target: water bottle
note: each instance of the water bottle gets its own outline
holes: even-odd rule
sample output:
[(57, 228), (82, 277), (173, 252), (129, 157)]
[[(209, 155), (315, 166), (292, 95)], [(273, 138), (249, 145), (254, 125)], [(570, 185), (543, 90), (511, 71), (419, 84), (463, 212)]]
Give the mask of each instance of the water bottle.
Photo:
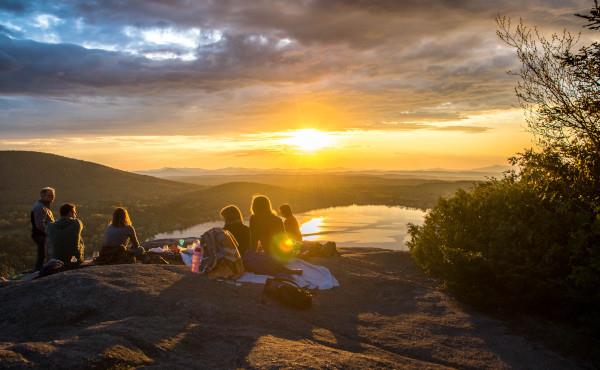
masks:
[(202, 259), (203, 251), (202, 247), (198, 241), (195, 241), (192, 245), (193, 249), (192, 262), (191, 267), (191, 271), (194, 273), (200, 273), (200, 267)]

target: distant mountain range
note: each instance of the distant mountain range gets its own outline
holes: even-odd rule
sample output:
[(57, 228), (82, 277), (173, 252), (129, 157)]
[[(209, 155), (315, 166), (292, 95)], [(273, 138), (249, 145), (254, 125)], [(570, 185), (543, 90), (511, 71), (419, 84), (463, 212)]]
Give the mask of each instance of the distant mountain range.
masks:
[(163, 178), (176, 179), (181, 181), (185, 181), (184, 177), (196, 177), (213, 176), (220, 177), (229, 176), (238, 177), (262, 175), (332, 175), (355, 176), (366, 175), (396, 178), (413, 178), (447, 180), (483, 180), (489, 177), (499, 176), (510, 168), (509, 166), (495, 165), (486, 167), (469, 170), (456, 170), (439, 168), (419, 170), (353, 170), (341, 168), (337, 168), (321, 170), (309, 169), (283, 169), (277, 168), (267, 169), (231, 167), (213, 170), (200, 168), (179, 168), (167, 167), (158, 169), (135, 171), (135, 173)]
[(35, 200), (41, 187), (48, 186), (56, 187), (60, 201), (88, 202), (93, 201), (132, 202), (141, 201), (146, 202), (204, 189), (203, 185), (212, 186), (232, 182), (245, 183), (244, 188), (253, 188), (248, 182), (296, 188), (314, 188), (315, 184), (355, 185), (366, 186), (384, 186), (399, 185), (398, 180), (402, 180), (402, 184), (409, 185), (416, 179), (430, 181), (447, 180), (451, 181), (466, 180), (482, 180), (487, 177), (499, 175), (509, 167), (503, 166), (494, 166), (464, 171), (441, 169), (432, 169), (417, 171), (357, 171), (338, 168), (321, 171), (310, 169), (285, 169), (227, 168), (212, 170), (197, 168), (165, 168), (134, 173), (119, 170), (95, 163), (46, 153), (26, 151), (0, 151), (0, 188), (4, 205), (29, 203)]

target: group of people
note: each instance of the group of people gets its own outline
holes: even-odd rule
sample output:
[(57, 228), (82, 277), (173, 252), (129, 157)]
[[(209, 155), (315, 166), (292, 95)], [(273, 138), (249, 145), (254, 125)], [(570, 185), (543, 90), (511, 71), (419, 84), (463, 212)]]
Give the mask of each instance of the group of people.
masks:
[[(233, 204), (225, 207), (219, 212), (224, 221), (223, 229), (228, 231), (235, 238), (245, 267), (247, 271), (273, 274), (282, 273), (302, 273), (284, 267), (285, 258), (281, 258), (282, 253), (303, 241), (298, 222), (288, 204), (280, 205), (280, 210), (283, 220), (275, 212), (268, 197), (261, 195), (253, 196), (251, 207), (251, 213), (248, 226), (244, 224), (241, 209)], [(31, 212), (32, 237), (37, 247), (36, 271), (41, 271), (47, 259), (59, 260), (67, 267), (75, 267), (83, 262), (85, 247), (82, 237), (83, 223), (77, 216), (76, 205), (69, 203), (62, 204), (59, 209), (60, 218), (56, 221), (50, 208), (56, 197), (55, 189), (46, 187), (40, 190), (40, 198), (34, 205)], [(117, 248), (135, 256), (140, 256), (145, 253), (137, 237), (136, 232), (126, 209), (119, 207), (114, 210), (112, 218), (106, 230), (101, 252)]]
[(298, 222), (288, 204), (280, 205), (280, 211), (284, 221), (273, 211), (269, 198), (263, 195), (257, 195), (252, 198), (251, 209), (251, 215), (249, 219), (249, 226), (244, 224), (241, 210), (236, 205), (230, 205), (223, 208), (220, 213), (224, 221), (223, 229), (229, 231), (237, 241), (240, 254), (246, 270), (252, 272), (271, 275), (282, 273), (291, 274), (299, 274), (303, 272), (285, 267), (286, 257), (293, 248), (302, 242), (302, 236)]

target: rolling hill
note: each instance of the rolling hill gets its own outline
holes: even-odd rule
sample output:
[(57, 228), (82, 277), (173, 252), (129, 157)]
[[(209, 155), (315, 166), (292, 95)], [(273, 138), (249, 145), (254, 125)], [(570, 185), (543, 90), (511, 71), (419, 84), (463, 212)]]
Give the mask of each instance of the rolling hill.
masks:
[(38, 198), (39, 189), (45, 186), (51, 186), (57, 189), (57, 202), (69, 201), (79, 203), (102, 201), (118, 202), (127, 203), (141, 201), (157, 201), (171, 194), (179, 194), (202, 188), (193, 184), (176, 182), (119, 170), (91, 162), (69, 158), (47, 153), (20, 151), (0, 151), (0, 191), (3, 195), (4, 206), (12, 205), (31, 204)]

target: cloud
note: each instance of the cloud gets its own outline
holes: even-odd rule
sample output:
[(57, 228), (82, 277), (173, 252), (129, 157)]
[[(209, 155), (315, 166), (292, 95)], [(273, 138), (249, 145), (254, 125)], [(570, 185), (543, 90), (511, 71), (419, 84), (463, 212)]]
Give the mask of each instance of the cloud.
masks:
[(218, 44), (200, 47), (198, 61), (189, 63), (170, 63), (151, 60), (143, 56), (86, 48), (70, 44), (51, 44), (15, 39), (0, 35), (0, 56), (5, 73), (0, 76), (0, 94), (30, 94), (67, 95), (82, 94), (96, 95), (117, 93), (123, 95), (160, 93), (166, 89), (194, 89), (215, 90), (234, 87), (242, 87), (249, 84), (303, 81), (311, 80), (334, 69), (335, 63), (325, 63), (309, 51), (301, 53), (279, 49), (272, 42), (257, 46), (249, 38), (225, 36)]
[[(520, 17), (545, 29), (556, 30), (564, 25), (579, 30), (582, 23), (570, 14), (583, 11), (591, 6), (588, 0), (456, 1), (337, 0), (289, 2), (264, 0), (248, 1), (196, 1), (176, 0), (167, 2), (100, 0), (55, 2), (45, 1), (4, 1), (0, 3), (0, 94), (12, 98), (8, 102), (19, 106), (0, 113), (0, 131), (6, 134), (20, 134), (38, 131), (58, 134), (74, 130), (158, 133), (167, 130), (168, 123), (177, 121), (180, 125), (168, 128), (179, 133), (264, 129), (269, 115), (283, 105), (290, 106), (306, 97), (344, 111), (346, 119), (333, 122), (323, 119), (318, 122), (327, 129), (344, 129), (364, 126), (366, 122), (398, 122), (393, 130), (422, 129), (480, 132), (486, 129), (460, 125), (443, 126), (443, 122), (456, 121), (482, 111), (513, 108), (516, 103), (513, 91), (514, 79), (505, 72), (517, 66), (515, 54), (497, 41), (493, 19), (498, 14)], [(280, 121), (284, 126), (305, 124), (298, 118), (298, 122)]]
[(226, 155), (233, 157), (269, 157), (280, 156), (284, 155), (285, 151), (281, 148), (264, 148), (260, 149), (238, 150), (226, 152)]
[(18, 0), (5, 0), (1, 2), (0, 3), (0, 9), (14, 13), (22, 13), (26, 11), (29, 7), (29, 2), (26, 2)]
[(449, 125), (437, 125), (424, 123), (406, 122), (381, 122), (376, 124), (366, 125), (360, 129), (371, 130), (382, 130), (405, 131), (427, 130), (438, 131), (453, 131), (465, 133), (483, 133), (492, 129), (489, 127), (478, 126), (460, 125), (451, 124)]

